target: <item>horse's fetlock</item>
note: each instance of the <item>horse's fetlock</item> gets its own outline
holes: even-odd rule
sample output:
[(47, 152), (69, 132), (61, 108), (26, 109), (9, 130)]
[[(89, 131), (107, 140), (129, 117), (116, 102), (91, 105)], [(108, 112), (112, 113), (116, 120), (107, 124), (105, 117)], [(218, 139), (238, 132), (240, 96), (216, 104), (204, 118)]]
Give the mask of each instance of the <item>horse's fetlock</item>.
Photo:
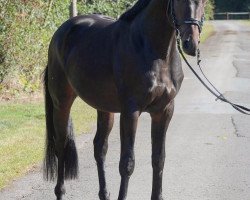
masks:
[(110, 193), (106, 190), (108, 189), (103, 189), (105, 190), (99, 191), (99, 196), (100, 200), (110, 200)]
[(66, 193), (66, 190), (64, 185), (56, 185), (55, 190), (54, 191), (56, 196), (59, 197), (60, 197)]

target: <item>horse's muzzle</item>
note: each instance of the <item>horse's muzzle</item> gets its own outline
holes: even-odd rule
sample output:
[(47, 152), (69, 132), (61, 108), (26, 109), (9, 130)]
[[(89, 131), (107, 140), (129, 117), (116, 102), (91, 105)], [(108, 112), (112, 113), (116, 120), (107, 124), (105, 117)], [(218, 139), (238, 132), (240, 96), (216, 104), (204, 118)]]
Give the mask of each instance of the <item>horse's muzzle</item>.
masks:
[(186, 24), (181, 27), (180, 32), (182, 43), (182, 47), (184, 52), (188, 55), (192, 56), (196, 56), (197, 51), (200, 37), (200, 33), (198, 27), (199, 26), (193, 25), (186, 25)]
[(198, 43), (193, 40), (192, 37), (188, 37), (190, 38), (184, 40), (183, 42), (182, 40), (182, 47), (185, 53), (191, 56), (196, 56), (197, 49), (198, 47)]

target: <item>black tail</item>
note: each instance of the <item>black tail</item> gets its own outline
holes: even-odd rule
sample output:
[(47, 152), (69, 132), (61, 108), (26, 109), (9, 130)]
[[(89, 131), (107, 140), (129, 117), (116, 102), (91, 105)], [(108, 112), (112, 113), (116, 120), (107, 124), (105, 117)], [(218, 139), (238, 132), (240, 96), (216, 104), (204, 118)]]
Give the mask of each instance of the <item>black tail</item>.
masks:
[(78, 177), (78, 157), (75, 143), (74, 139), (73, 124), (71, 118), (70, 119), (68, 125), (68, 134), (67, 143), (65, 149), (64, 156), (65, 172), (65, 179), (74, 179)]
[[(53, 120), (53, 103), (48, 88), (48, 66), (47, 66), (44, 72), (44, 82), (45, 104), (46, 126), (46, 148), (44, 162), (44, 177), (46, 180), (53, 181), (57, 176), (57, 162), (55, 142), (55, 130)], [(70, 119), (68, 126), (68, 132), (67, 143), (64, 150), (65, 174), (65, 179), (72, 179), (77, 178), (78, 174), (78, 159), (74, 138), (72, 121)]]
[(44, 178), (47, 180), (53, 180), (56, 178), (57, 172), (57, 162), (55, 146), (55, 131), (53, 121), (53, 104), (48, 88), (48, 68), (47, 66), (44, 72), (44, 83), (45, 103), (45, 107), (46, 127), (46, 146), (44, 162)]

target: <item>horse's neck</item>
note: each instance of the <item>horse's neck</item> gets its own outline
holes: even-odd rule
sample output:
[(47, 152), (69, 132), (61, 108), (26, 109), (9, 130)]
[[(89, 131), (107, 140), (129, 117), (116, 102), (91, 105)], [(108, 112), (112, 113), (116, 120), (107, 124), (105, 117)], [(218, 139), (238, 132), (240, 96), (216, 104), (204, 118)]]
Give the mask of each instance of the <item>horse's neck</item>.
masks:
[(169, 52), (169, 48), (171, 48), (173, 38), (174, 30), (168, 18), (168, 14), (167, 13), (169, 0), (151, 0), (151, 1), (142, 14), (141, 18), (142, 22), (142, 26), (144, 30), (143, 32), (147, 35), (147, 37), (155, 50), (160, 54), (159, 56), (163, 57), (167, 55)]
[(131, 8), (120, 16), (120, 19), (124, 21), (130, 22), (135, 19), (138, 14), (147, 7), (147, 6), (150, 2), (152, 0), (138, 0), (132, 8)]
[(167, 9), (168, 9), (168, 5), (170, 0), (151, 0), (149, 4), (148, 4), (146, 9), (144, 10), (150, 14), (148, 15), (152, 15), (152, 13), (159, 15), (166, 15)]

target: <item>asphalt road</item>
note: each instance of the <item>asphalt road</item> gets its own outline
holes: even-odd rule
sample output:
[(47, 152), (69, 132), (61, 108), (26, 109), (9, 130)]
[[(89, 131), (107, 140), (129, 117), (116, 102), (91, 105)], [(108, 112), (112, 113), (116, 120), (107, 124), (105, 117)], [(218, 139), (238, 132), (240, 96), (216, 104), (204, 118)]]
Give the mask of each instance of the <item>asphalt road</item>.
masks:
[[(167, 134), (166, 149), (166, 160), (164, 174), (164, 183), (163, 192), (165, 200), (250, 200), (250, 117), (239, 114), (228, 105), (218, 102), (205, 90), (184, 64), (185, 78), (184, 82), (176, 101), (176, 107), (174, 116)], [(250, 107), (250, 26), (244, 26), (243, 22), (227, 21), (217, 21), (213, 23), (217, 32), (201, 47), (203, 60), (204, 70), (213, 83), (229, 98), (236, 102)], [(141, 200), (150, 199), (152, 174), (151, 165), (150, 119), (148, 114), (143, 114), (140, 119), (136, 140), (136, 167), (130, 182), (127, 200)], [(87, 134), (77, 138), (80, 166), (80, 180), (66, 182), (67, 193), (65, 199), (80, 200), (98, 200), (98, 183), (96, 167), (93, 155), (93, 148), (92, 144), (93, 134)], [(43, 182), (41, 172), (37, 170), (14, 182), (11, 186), (0, 193), (0, 200), (20, 199), (31, 200), (43, 200), (54, 199), (54, 183)], [(109, 149), (107, 157), (107, 173), (108, 185), (111, 192), (111, 200), (117, 199), (120, 179), (118, 168), (120, 143), (119, 138), (119, 117), (117, 114), (115, 124), (109, 140)]]

